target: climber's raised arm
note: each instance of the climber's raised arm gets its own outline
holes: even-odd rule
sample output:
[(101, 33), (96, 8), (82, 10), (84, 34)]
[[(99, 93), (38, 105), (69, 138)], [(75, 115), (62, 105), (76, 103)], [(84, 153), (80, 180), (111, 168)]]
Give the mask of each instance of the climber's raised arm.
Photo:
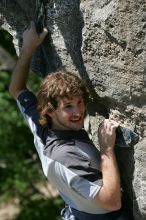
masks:
[(37, 31), (36, 30), (34, 22), (31, 22), (30, 27), (25, 30), (23, 34), (23, 43), (18, 61), (13, 71), (11, 81), (9, 88), (10, 93), (15, 99), (21, 92), (22, 91), (26, 89), (26, 87), (29, 69), (32, 57), (35, 50), (43, 41), (48, 32), (46, 28), (43, 29), (42, 33), (38, 35)]

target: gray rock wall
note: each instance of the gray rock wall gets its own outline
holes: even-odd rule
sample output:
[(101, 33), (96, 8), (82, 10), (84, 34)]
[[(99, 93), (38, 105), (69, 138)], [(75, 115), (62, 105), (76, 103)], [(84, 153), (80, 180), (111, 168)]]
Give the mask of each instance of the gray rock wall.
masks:
[[(50, 73), (61, 67), (65, 67), (79, 74), (90, 85), (90, 89), (94, 99), (89, 108), (89, 122), (87, 126), (91, 133), (94, 141), (97, 143), (97, 127), (102, 117), (116, 117), (124, 124), (140, 135), (140, 142), (133, 148), (116, 148), (116, 153), (120, 169), (123, 189), (123, 198), (125, 206), (133, 220), (146, 220), (146, 134), (145, 130), (146, 126), (146, 0), (122, 0), (61, 0), (44, 0), (42, 9), (43, 15), (40, 20), (45, 22), (50, 31), (50, 34), (43, 44), (37, 51), (33, 60), (32, 67), (33, 72), (43, 75)], [(20, 0), (11, 1), (9, 0), (1, 0), (0, 5), (0, 21), (1, 27), (9, 31), (14, 36), (14, 44), (19, 54), (19, 44), (21, 44), (20, 37), (24, 28), (28, 24), (31, 19), (36, 19), (37, 10), (38, 6), (35, 0), (28, 1)]]
[(15, 65), (16, 61), (5, 49), (0, 46), (0, 70), (12, 71)]

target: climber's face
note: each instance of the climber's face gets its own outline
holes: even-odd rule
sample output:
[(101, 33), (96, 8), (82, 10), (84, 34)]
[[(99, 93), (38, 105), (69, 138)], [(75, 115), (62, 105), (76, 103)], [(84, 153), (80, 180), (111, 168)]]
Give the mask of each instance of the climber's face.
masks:
[(74, 97), (70, 99), (66, 97), (63, 98), (58, 100), (58, 105), (56, 109), (52, 112), (48, 114), (51, 117), (52, 121), (52, 127), (53, 129), (62, 130), (79, 130), (83, 127), (84, 121), (84, 119), (85, 107), (83, 99), (81, 96), (74, 96)]

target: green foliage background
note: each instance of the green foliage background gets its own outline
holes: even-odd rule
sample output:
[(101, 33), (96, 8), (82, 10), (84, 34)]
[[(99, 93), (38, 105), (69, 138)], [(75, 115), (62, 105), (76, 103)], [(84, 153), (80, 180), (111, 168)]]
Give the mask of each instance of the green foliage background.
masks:
[[(60, 220), (60, 211), (63, 206), (63, 202), (60, 197), (54, 198), (46, 198), (37, 190), (36, 185), (37, 183), (46, 184), (46, 180), (42, 172), (41, 165), (33, 143), (33, 138), (29, 130), (26, 126), (21, 114), (19, 113), (18, 108), (15, 101), (10, 97), (8, 90), (9, 85), (11, 76), (10, 72), (1, 71), (0, 74), (0, 196), (0, 204), (13, 198), (19, 198), (21, 211), (15, 218), (17, 220)], [(7, 50), (7, 46), (15, 57), (15, 54), (12, 48), (12, 39), (6, 31), (2, 36), (0, 32), (0, 44), (4, 46)], [(35, 91), (37, 91), (40, 81), (37, 77), (30, 74), (30, 82), (29, 86)]]

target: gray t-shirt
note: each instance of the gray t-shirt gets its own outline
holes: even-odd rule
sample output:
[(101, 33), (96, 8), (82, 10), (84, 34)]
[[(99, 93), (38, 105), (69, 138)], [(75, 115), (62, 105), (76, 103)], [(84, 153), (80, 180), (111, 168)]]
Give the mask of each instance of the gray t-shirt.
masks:
[(96, 214), (100, 214), (107, 213), (108, 211), (94, 204), (92, 200), (99, 191), (102, 185), (102, 175), (100, 171), (100, 156), (99, 152), (92, 142), (89, 138), (85, 130), (73, 131), (68, 131), (50, 130), (48, 126), (41, 126), (38, 121), (39, 117), (39, 114), (37, 110), (37, 100), (34, 94), (27, 90), (20, 94), (17, 100), (18, 105), (20, 110), (24, 117), (34, 137), (34, 143), (42, 164), (42, 167), (45, 175), (48, 179), (59, 191), (61, 196), (65, 202), (67, 204), (71, 207), (80, 211)]

